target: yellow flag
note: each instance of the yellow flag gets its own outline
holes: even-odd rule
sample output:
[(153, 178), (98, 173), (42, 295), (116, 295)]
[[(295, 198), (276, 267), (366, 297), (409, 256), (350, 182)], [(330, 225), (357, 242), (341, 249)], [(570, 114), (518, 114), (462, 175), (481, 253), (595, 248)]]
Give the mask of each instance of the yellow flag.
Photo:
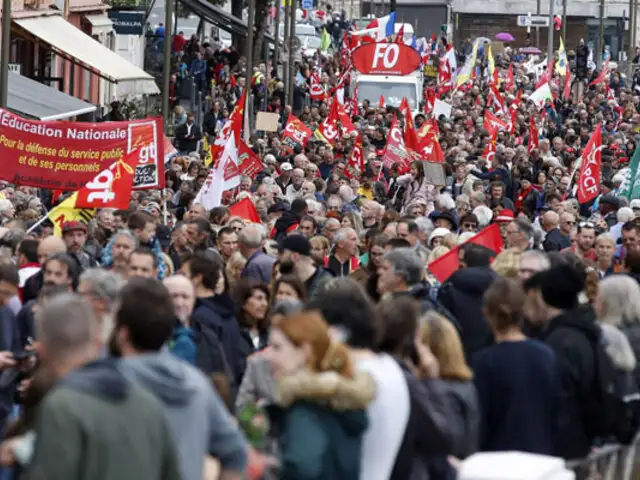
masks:
[(458, 87), (464, 84), (471, 79), (474, 70), (476, 66), (476, 61), (477, 57), (479, 38), (474, 43), (473, 48), (471, 54), (467, 57), (465, 62), (463, 66), (456, 79), (456, 86)]
[(489, 77), (493, 77), (495, 69), (495, 64), (494, 57), (493, 57), (491, 45), (488, 46), (487, 56), (487, 60), (489, 75)]
[(205, 155), (204, 162), (205, 166), (208, 167), (212, 164), (212, 157), (211, 148), (208, 143), (207, 137), (205, 134), (203, 137), (202, 149), (205, 151)]
[(77, 196), (77, 192), (74, 192), (72, 195), (50, 211), (47, 216), (54, 226), (54, 235), (61, 237), (62, 235), (62, 226), (65, 222), (74, 221), (82, 222), (88, 224), (94, 216), (96, 212), (96, 209), (74, 209)]
[(559, 37), (559, 48), (557, 52), (558, 54), (558, 60), (555, 64), (555, 70), (557, 74), (561, 76), (565, 76), (567, 72), (568, 61), (563, 41), (562, 37)]

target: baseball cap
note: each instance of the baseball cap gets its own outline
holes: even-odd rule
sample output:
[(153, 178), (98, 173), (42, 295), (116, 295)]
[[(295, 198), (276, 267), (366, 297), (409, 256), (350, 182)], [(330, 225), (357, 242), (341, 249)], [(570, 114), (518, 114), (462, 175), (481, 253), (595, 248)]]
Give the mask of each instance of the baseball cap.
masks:
[(69, 222), (64, 222), (62, 226), (62, 233), (65, 234), (74, 231), (82, 231), (86, 233), (87, 231), (87, 226), (85, 223), (78, 221), (67, 221)]
[(293, 234), (285, 237), (282, 241), (279, 249), (281, 252), (286, 250), (306, 256), (310, 256), (311, 252), (311, 245), (309, 241), (306, 237), (297, 234)]
[(515, 217), (513, 211), (508, 209), (504, 209), (500, 211), (498, 215), (494, 220), (497, 223), (507, 223), (513, 221)]
[(612, 195), (603, 195), (600, 199), (599, 203), (602, 205), (607, 204), (612, 206), (617, 209), (620, 207), (620, 202), (618, 198)]
[(284, 171), (289, 171), (293, 170), (291, 163), (287, 162), (285, 162), (281, 164), (281, 170)]

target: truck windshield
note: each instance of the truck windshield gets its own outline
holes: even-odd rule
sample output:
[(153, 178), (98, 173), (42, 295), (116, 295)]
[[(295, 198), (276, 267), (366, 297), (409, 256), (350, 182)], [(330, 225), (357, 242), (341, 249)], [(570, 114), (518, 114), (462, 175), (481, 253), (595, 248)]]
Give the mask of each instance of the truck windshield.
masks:
[(358, 84), (358, 97), (359, 103), (367, 98), (372, 106), (378, 106), (381, 96), (384, 96), (386, 106), (399, 107), (403, 97), (407, 98), (411, 110), (418, 110), (418, 105), (416, 95), (416, 85), (411, 83), (388, 83), (365, 81), (360, 81)]

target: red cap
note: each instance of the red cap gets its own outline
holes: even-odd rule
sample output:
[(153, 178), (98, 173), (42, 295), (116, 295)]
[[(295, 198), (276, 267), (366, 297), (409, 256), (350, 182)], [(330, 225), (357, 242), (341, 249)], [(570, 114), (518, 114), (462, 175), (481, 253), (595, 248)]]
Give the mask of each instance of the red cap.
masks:
[(64, 222), (62, 226), (62, 233), (65, 234), (70, 232), (79, 230), (85, 232), (86, 234), (87, 230), (87, 226), (85, 223), (78, 221), (67, 221), (69, 222)]
[(515, 219), (514, 212), (508, 209), (504, 209), (500, 211), (498, 215), (494, 220), (497, 223), (507, 223), (512, 221)]

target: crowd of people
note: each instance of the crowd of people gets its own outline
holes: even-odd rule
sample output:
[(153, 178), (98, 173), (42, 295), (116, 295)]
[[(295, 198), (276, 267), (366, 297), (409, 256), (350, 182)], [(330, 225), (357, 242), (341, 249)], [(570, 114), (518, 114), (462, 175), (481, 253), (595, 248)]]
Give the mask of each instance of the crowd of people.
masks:
[[(314, 138), (288, 154), (279, 137), (290, 111), (313, 131), (328, 114), (328, 100), (304, 106), (285, 105), (282, 86), (271, 66), (259, 65), (246, 83), (245, 60), (197, 43), (181, 45), (201, 63), (203, 84), (211, 85), (212, 105), (200, 129), (189, 112), (175, 133), (178, 153), (168, 164), (164, 191), (133, 191), (129, 210), (100, 209), (91, 222), (65, 221), (58, 238), (47, 223), (33, 225), (52, 205), (51, 192), (5, 183), (0, 188), (0, 420), (4, 427), (0, 455), (4, 478), (63, 480), (250, 478), (361, 480), (452, 479), (460, 462), (474, 453), (516, 450), (580, 460), (605, 443), (632, 444), (640, 424), (640, 199), (620, 195), (640, 127), (640, 95), (614, 71), (605, 84), (591, 85), (567, 100), (551, 100), (539, 111), (532, 103), (517, 102), (514, 129), (498, 132), (493, 158), (483, 153), (491, 137), (483, 127), (485, 113), (492, 108), (486, 76), (478, 75), (466, 89), (441, 94), (453, 107), (450, 117), (435, 118), (444, 155), (444, 184), (435, 185), (419, 159), (407, 167), (385, 164), (385, 144), (398, 109), (371, 105), (376, 99), (360, 99), (351, 117), (362, 139), (365, 168), (358, 177), (347, 173), (347, 161), (357, 139), (342, 135), (331, 145)], [(210, 174), (199, 139), (207, 135), (212, 146), (245, 86), (267, 98), (270, 110), (281, 113), (280, 132), (253, 135), (248, 142), (262, 163), (262, 170), (223, 195), (224, 205), (208, 210), (194, 200)], [(574, 169), (594, 129), (604, 124), (600, 194), (595, 201), (580, 205), (573, 193)], [(507, 51), (496, 59), (504, 74), (511, 63), (517, 84), (499, 87), (509, 105), (531, 93), (534, 79)], [(304, 81), (315, 67), (327, 89), (338, 84), (340, 59), (317, 56), (299, 69)], [(504, 248), (495, 250), (473, 242), (474, 236), (497, 228)], [(455, 269), (444, 277), (434, 269), (437, 260), (454, 254)], [(232, 214), (234, 203), (249, 199), (259, 217)], [(531, 118), (538, 123), (539, 145), (531, 149)], [(417, 130), (431, 120), (431, 111), (414, 116)]]

